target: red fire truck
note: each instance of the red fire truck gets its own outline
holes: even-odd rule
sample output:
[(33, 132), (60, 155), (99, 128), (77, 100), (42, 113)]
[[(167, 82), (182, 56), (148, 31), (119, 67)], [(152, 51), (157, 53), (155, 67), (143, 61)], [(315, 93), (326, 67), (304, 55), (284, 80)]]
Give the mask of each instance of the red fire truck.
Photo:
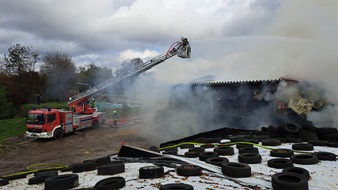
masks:
[(26, 130), (27, 128), (26, 134), (28, 137), (43, 138), (51, 138), (58, 139), (62, 137), (64, 133), (68, 133), (77, 130), (93, 126), (98, 126), (104, 122), (104, 114), (100, 112), (94, 112), (91, 114), (77, 114), (71, 111), (67, 111), (58, 109), (34, 109), (29, 111), (26, 121)]
[(89, 105), (89, 97), (94, 94), (111, 86), (121, 82), (122, 81), (138, 75), (143, 72), (150, 69), (155, 66), (176, 55), (182, 58), (190, 58), (191, 48), (187, 39), (182, 37), (181, 41), (177, 41), (170, 47), (168, 51), (144, 63), (129, 65), (128, 69), (122, 68), (116, 71), (114, 77), (83, 92), (74, 96), (69, 98), (67, 110), (55, 109), (33, 109), (28, 112), (26, 122), (26, 136), (38, 138), (52, 138), (57, 139), (61, 138), (63, 134), (93, 126), (99, 126), (104, 120), (104, 115), (102, 112), (98, 112)]

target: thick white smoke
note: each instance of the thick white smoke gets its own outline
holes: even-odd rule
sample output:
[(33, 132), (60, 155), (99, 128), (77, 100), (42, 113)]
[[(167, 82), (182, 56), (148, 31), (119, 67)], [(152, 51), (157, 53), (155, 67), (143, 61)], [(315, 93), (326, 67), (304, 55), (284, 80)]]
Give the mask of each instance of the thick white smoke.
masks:
[[(326, 0), (282, 0), (272, 13), (267, 15), (265, 25), (259, 25), (248, 33), (239, 32), (238, 34), (228, 26), (224, 28), (223, 34), (217, 37), (212, 36), (202, 39), (189, 39), (192, 47), (192, 58), (188, 60), (173, 58), (165, 63), (158, 66), (152, 70), (157, 74), (150, 80), (141, 78), (132, 88), (132, 98), (138, 98), (149, 106), (147, 110), (153, 118), (160, 107), (165, 108), (169, 100), (169, 88), (165, 83), (186, 83), (194, 79), (209, 75), (215, 75), (215, 81), (236, 81), (277, 79), (284, 76), (292, 77), (296, 80), (306, 81), (310, 83), (320, 83), (318, 90), (311, 91), (305, 88), (300, 91), (295, 87), (279, 86), (276, 94), (269, 92), (264, 93), (264, 99), (279, 99), (287, 104), (291, 98), (300, 94), (314, 102), (325, 98), (330, 105), (323, 109), (308, 113), (308, 119), (319, 126), (324, 126), (322, 121), (332, 120), (330, 126), (337, 126), (336, 116), (338, 110), (336, 106), (338, 102), (338, 89), (335, 83), (337, 79), (336, 71), (338, 70), (338, 39), (336, 35), (338, 31), (338, 2)], [(173, 129), (161, 131), (161, 136), (166, 135), (172, 140), (190, 133), (200, 132), (200, 128), (191, 128), (185, 126), (199, 126), (201, 118), (185, 110), (173, 117)], [(269, 109), (259, 109), (252, 117), (253, 121), (269, 113)], [(163, 127), (150, 122), (148, 127), (152, 133)], [(197, 101), (195, 105), (199, 105), (196, 109), (203, 110), (204, 106), (210, 106)], [(191, 99), (189, 95), (182, 91), (182, 95), (186, 95), (186, 98)], [(213, 97), (206, 93), (206, 98)], [(242, 16), (239, 21), (246, 20)], [(257, 123), (261, 125), (265, 123)]]

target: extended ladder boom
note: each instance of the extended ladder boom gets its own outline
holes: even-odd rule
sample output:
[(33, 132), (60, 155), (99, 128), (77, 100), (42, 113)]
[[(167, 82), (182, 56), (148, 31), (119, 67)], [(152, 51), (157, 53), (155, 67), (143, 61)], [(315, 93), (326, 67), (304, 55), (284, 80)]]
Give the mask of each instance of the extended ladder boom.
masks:
[(191, 48), (187, 39), (188, 38), (182, 38), (182, 40), (174, 43), (167, 52), (160, 55), (142, 64), (138, 64), (137, 66), (126, 72), (118, 73), (116, 72), (114, 77), (91, 88), (79, 94), (69, 98), (68, 105), (76, 103), (83, 99), (109, 87), (124, 80), (137, 75), (145, 71), (150, 69), (155, 66), (176, 55), (182, 58), (190, 58), (191, 52)]

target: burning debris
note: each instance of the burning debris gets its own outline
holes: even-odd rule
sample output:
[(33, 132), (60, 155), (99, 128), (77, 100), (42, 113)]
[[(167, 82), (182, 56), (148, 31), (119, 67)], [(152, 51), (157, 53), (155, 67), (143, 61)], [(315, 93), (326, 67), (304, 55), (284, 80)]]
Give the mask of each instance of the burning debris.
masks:
[[(294, 123), (301, 126), (313, 122), (307, 119), (307, 115), (313, 112), (320, 112), (324, 107), (330, 105), (324, 96), (324, 92), (318, 84), (281, 78), (277, 80), (265, 81), (227, 82), (216, 82), (202, 83), (182, 84), (174, 86), (169, 102), (168, 107), (157, 112), (157, 122), (160, 122), (160, 126), (165, 125), (166, 130), (173, 129), (179, 125), (182, 129), (185, 135), (189, 131), (199, 132), (219, 128), (223, 126), (250, 129), (256, 129), (265, 126), (273, 125), (274, 126), (282, 125), (286, 123)], [(187, 113), (194, 113), (196, 117), (181, 118), (182, 115), (187, 115)], [(176, 128), (175, 133), (179, 133)], [(185, 122), (178, 123), (181, 120)]]

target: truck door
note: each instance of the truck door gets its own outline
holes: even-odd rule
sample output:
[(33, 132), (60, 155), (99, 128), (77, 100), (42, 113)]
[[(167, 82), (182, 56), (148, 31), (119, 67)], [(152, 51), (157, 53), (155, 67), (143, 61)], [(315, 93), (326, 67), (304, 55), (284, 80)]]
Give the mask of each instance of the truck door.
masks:
[(53, 130), (54, 128), (55, 127), (59, 125), (58, 119), (57, 121), (56, 117), (56, 113), (51, 113), (47, 115), (47, 124), (51, 132)]

